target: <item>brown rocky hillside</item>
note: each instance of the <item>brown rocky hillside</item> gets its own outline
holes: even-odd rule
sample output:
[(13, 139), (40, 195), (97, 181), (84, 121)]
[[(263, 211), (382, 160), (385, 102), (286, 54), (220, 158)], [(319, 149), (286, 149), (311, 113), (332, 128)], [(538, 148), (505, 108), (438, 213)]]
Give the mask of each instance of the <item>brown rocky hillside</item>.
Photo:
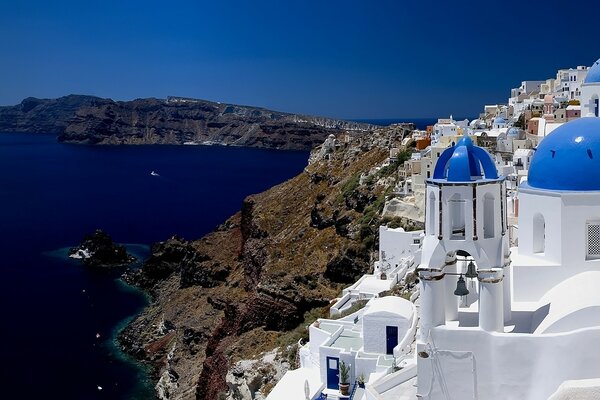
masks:
[[(175, 237), (153, 246), (151, 257), (140, 272), (128, 274), (127, 280), (149, 290), (153, 295), (153, 303), (122, 332), (120, 339), (125, 350), (153, 367), (159, 398), (215, 400), (228, 391), (226, 375), (238, 360), (256, 358), (263, 352), (279, 347), (280, 357), (294, 359), (294, 344), (305, 334), (305, 324), (326, 312), (329, 302), (338, 295), (342, 288), (369, 270), (377, 240), (376, 235), (384, 200), (396, 178), (397, 163), (377, 171), (372, 169), (387, 160), (390, 145), (401, 140), (406, 129), (382, 130), (338, 147), (324, 161), (317, 151), (313, 152), (315, 160), (301, 174), (260, 194), (249, 196), (244, 202), (241, 210), (212, 233), (199, 240), (189, 242)], [(266, 391), (274, 384), (272, 372), (266, 371), (251, 386), (250, 391)], [(360, 175), (370, 172), (370, 177), (359, 180)]]

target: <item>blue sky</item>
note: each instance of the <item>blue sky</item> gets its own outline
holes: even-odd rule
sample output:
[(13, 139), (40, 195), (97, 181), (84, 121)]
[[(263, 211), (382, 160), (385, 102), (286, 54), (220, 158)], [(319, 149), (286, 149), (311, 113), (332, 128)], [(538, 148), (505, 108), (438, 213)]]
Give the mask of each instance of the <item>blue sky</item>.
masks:
[(121, 100), (146, 97), (186, 96), (233, 103), (261, 106), (277, 110), (345, 118), (433, 117), (449, 115), (475, 116), (485, 103), (505, 102), (510, 89), (526, 79), (545, 79), (554, 75), (557, 68), (592, 64), (600, 55), (598, 19), (600, 2), (530, 1), (364, 1), (311, 0), (251, 1), (155, 1), (151, 0), (55, 1), (3, 1), (0, 8), (0, 105), (16, 104), (27, 96), (56, 97), (72, 93), (89, 94)]

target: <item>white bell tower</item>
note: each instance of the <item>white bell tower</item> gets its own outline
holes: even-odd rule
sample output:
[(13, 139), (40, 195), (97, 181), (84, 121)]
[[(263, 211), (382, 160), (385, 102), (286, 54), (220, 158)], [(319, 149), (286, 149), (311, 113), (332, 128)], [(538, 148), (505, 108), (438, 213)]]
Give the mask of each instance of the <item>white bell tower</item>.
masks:
[(505, 322), (511, 319), (510, 306), (510, 258), (507, 229), (506, 186), (504, 177), (499, 177), (491, 156), (482, 148), (474, 146), (470, 138), (464, 135), (457, 144), (444, 151), (438, 160), (432, 178), (426, 181), (425, 237), (422, 249), (422, 258), (418, 271), (420, 280), (421, 316), (420, 340), (426, 343), (431, 328), (458, 318), (459, 298), (454, 294), (459, 278), (466, 273), (466, 265), (457, 258), (457, 253), (470, 255), (476, 266), (476, 272), (471, 270), (472, 276), (479, 281), (479, 326), (482, 330), (503, 332)]

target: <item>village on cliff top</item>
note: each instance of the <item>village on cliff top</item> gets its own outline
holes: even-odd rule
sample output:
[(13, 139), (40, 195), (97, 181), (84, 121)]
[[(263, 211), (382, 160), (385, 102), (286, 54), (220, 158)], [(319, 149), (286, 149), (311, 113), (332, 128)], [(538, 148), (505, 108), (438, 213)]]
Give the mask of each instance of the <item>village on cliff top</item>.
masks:
[[(358, 400), (451, 399), (600, 399), (600, 288), (600, 59), (591, 66), (559, 70), (555, 79), (521, 82), (504, 105), (487, 105), (475, 121), (442, 119), (425, 131), (415, 130), (404, 141), (413, 143), (412, 157), (401, 166), (394, 198), (386, 202), (384, 214), (420, 222), (425, 229), (411, 232), (385, 226), (379, 227), (379, 260), (375, 262), (372, 274), (364, 275), (332, 302), (329, 319), (320, 319), (309, 326), (310, 341), (299, 344), (297, 369), (288, 371), (268, 395), (268, 400), (354, 399)], [(322, 160), (334, 155), (338, 146), (352, 139), (347, 135), (330, 136), (315, 155)], [(392, 146), (387, 164), (394, 163), (401, 149)]]

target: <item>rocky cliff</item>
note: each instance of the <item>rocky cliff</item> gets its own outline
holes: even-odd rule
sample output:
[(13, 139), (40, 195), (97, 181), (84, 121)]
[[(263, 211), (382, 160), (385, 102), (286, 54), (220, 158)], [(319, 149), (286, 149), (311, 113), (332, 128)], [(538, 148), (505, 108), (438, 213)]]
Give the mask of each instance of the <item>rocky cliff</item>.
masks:
[(379, 168), (387, 159), (390, 146), (400, 142), (407, 130), (403, 129), (393, 131), (384, 129), (344, 143), (336, 142), (326, 152), (320, 147), (313, 152), (310, 165), (298, 176), (267, 191), (247, 198), (238, 212), (212, 233), (198, 240), (188, 241), (175, 237), (153, 246), (151, 256), (142, 269), (128, 274), (125, 279), (150, 291), (153, 296), (152, 304), (121, 333), (120, 340), (125, 350), (140, 360), (152, 366), (158, 397), (165, 399), (259, 399), (266, 395), (286, 366), (294, 365), (298, 340), (307, 337), (306, 325), (318, 317), (326, 315), (330, 299), (335, 298), (342, 288), (369, 270), (377, 241), (377, 231), (384, 202), (396, 180), (398, 162)]
[(26, 98), (20, 105), (0, 108), (0, 132), (17, 132), (50, 133), (58, 135), (58, 140), (63, 142), (89, 144), (210, 144), (246, 146), (280, 149), (297, 149), (308, 150), (321, 143), (329, 135), (348, 131), (352, 133), (364, 132), (373, 129), (371, 125), (319, 117), (306, 116), (272, 111), (261, 108), (226, 104), (194, 99), (175, 98), (161, 99), (139, 99), (131, 101), (116, 101), (89, 96), (72, 95), (55, 99)]
[(0, 107), (0, 132), (33, 133), (41, 133), (58, 135), (63, 133), (76, 113), (81, 107), (88, 106), (92, 106), (105, 100), (92, 96), (70, 95), (55, 99), (41, 99), (30, 97), (23, 100), (20, 104), (13, 106), (4, 106)]

